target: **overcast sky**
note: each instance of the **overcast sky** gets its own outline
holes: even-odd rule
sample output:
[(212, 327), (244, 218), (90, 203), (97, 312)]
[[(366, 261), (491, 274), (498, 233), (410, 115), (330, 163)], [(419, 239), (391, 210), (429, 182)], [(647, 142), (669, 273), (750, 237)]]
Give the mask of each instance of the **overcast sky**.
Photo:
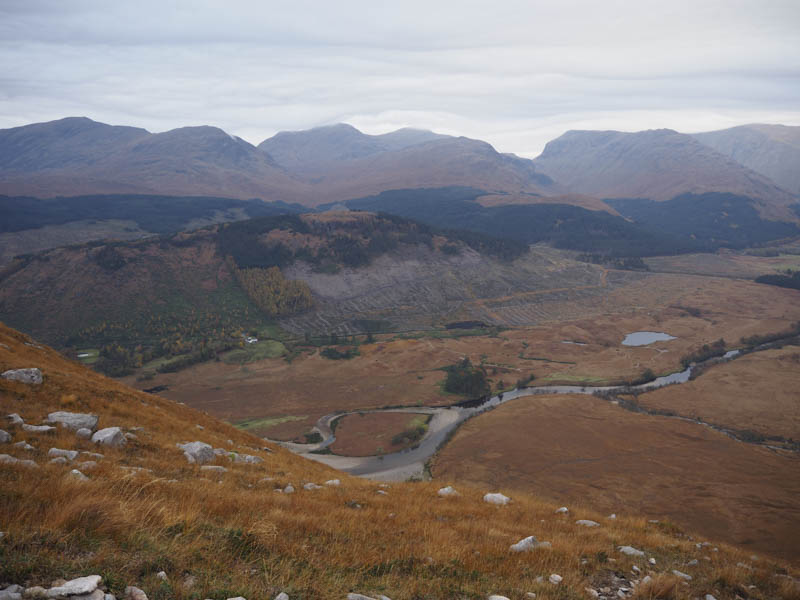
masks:
[(752, 122), (800, 124), (800, 0), (635, 0), (623, 2), (612, 0), (455, 0), (221, 1), (0, 0), (0, 129), (73, 115), (160, 131), (187, 125), (214, 124), (255, 144), (277, 132), (347, 121), (367, 133), (380, 133), (407, 126), (487, 140), (501, 151), (536, 157), (546, 142), (569, 129), (617, 129), (629, 131), (667, 127), (690, 133)]

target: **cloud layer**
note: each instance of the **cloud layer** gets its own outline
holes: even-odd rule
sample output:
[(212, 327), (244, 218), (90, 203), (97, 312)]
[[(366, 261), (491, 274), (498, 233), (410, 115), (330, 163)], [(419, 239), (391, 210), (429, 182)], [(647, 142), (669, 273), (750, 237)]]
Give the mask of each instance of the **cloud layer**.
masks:
[(372, 134), (408, 126), (485, 139), (501, 150), (535, 157), (546, 142), (569, 128), (602, 128), (630, 130), (665, 127), (688, 131), (710, 130), (750, 122), (800, 123), (800, 4), (795, 1), (708, 0), (703, 2), (597, 1), (440, 1), (244, 2), (128, 2), (7, 0), (0, 7), (0, 128), (76, 115), (160, 131), (186, 125), (213, 124), (256, 144), (279, 130), (306, 128), (344, 120)]

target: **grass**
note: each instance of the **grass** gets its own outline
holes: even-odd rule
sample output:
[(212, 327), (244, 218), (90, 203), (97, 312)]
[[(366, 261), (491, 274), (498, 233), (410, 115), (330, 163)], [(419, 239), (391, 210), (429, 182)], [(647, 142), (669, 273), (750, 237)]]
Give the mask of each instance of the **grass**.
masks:
[(250, 419), (236, 423), (235, 427), (246, 431), (263, 430), (270, 428), (283, 423), (306, 420), (307, 416), (305, 415), (296, 416), (294, 415), (285, 415), (287, 416), (264, 418)]
[(282, 342), (272, 339), (259, 339), (258, 343), (246, 344), (244, 348), (232, 350), (226, 353), (222, 356), (223, 361), (228, 364), (244, 364), (266, 359), (277, 358), (283, 356), (287, 353), (287, 349)]
[[(720, 544), (718, 553), (696, 548), (696, 540), (674, 529), (654, 526), (642, 518), (622, 516), (613, 522), (584, 507), (572, 506), (569, 518), (554, 514), (556, 505), (504, 489), (483, 489), (455, 483), (461, 496), (441, 499), (435, 491), (449, 482), (395, 483), (381, 496), (376, 482), (351, 477), (272, 445), (263, 451), (263, 440), (181, 404), (133, 390), (66, 360), (52, 350), (24, 346), (25, 337), (0, 325), (0, 357), (0, 370), (36, 365), (44, 372), (45, 382), (36, 387), (0, 379), (0, 410), (20, 413), (27, 422), (38, 423), (51, 410), (67, 410), (99, 414), (99, 426), (142, 427), (124, 449), (104, 449), (96, 470), (86, 471), (90, 481), (78, 482), (68, 476), (68, 467), (47, 463), (48, 447), (96, 450), (91, 443), (61, 429), (52, 434), (26, 434), (9, 427), (15, 440), (26, 439), (38, 449), (28, 455), (41, 466), (35, 469), (4, 465), (0, 472), (0, 523), (6, 535), (0, 540), (0, 581), (46, 586), (55, 578), (102, 574), (109, 592), (121, 597), (126, 585), (138, 585), (152, 598), (271, 598), (284, 590), (292, 600), (344, 597), (350, 592), (404, 599), (480, 599), (494, 593), (520, 599), (529, 590), (541, 600), (585, 597), (585, 586), (598, 586), (617, 572), (630, 573), (633, 564), (664, 578), (672, 569), (691, 570), (693, 580), (675, 591), (676, 598), (703, 597), (707, 592), (723, 599), (744, 591), (747, 598), (800, 598), (793, 582), (776, 576), (781, 572), (797, 576), (791, 566), (766, 559), (753, 562), (746, 553)], [(193, 440), (262, 457), (263, 464), (233, 463), (221, 455), (214, 462), (229, 469), (225, 474), (209, 474), (188, 463), (174, 444)], [(519, 554), (509, 553), (509, 545), (530, 534), (552, 543), (552, 550)], [(619, 545), (631, 544), (657, 559), (657, 567), (616, 552)], [(486, 491), (505, 491), (514, 501), (500, 508), (481, 501)], [(338, 477), (343, 485), (306, 492), (303, 482), (319, 482)], [(584, 528), (573, 524), (579, 517), (601, 521), (602, 527)], [(559, 587), (545, 583), (551, 572), (564, 577)], [(294, 494), (273, 493), (291, 482), (297, 490)], [(194, 588), (183, 584), (187, 574), (198, 578)], [(164, 570), (170, 583), (160, 582), (155, 574)], [(10, 446), (2, 451), (21, 456), (23, 451)], [(127, 472), (121, 466), (141, 467), (149, 471)], [(746, 592), (751, 584), (757, 586), (758, 596)], [(752, 570), (736, 567), (738, 562), (752, 564)], [(684, 566), (695, 557), (700, 563), (694, 567)]]

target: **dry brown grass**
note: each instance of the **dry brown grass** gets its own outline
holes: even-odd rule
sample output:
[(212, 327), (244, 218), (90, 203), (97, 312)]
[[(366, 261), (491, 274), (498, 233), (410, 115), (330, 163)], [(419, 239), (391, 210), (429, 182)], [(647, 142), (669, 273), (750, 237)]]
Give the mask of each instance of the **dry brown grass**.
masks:
[[(102, 450), (105, 456), (84, 484), (67, 477), (68, 467), (46, 464), (48, 447), (91, 449), (91, 444), (61, 430), (51, 435), (24, 434), (12, 429), (16, 441), (26, 439), (38, 448), (32, 457), (43, 466), (36, 469), (0, 466), (0, 525), (6, 534), (0, 542), (0, 580), (45, 585), (54, 578), (98, 573), (117, 595), (129, 584), (143, 586), (150, 598), (269, 597), (284, 589), (292, 599), (338, 598), (350, 591), (384, 593), (394, 599), (429, 598), (483, 598), (491, 592), (518, 598), (526, 591), (536, 591), (541, 599), (581, 597), (583, 588), (619, 569), (627, 573), (635, 562), (646, 571), (646, 562), (616, 553), (618, 544), (632, 544), (658, 559), (657, 572), (681, 567), (693, 557), (710, 556), (692, 571), (691, 596), (712, 591), (715, 571), (748, 560), (741, 551), (721, 546), (719, 553), (700, 552), (689, 538), (634, 517), (608, 521), (589, 510), (577, 510), (567, 518), (554, 515), (554, 505), (517, 493), (508, 507), (495, 507), (480, 501), (484, 490), (457, 484), (461, 497), (440, 500), (432, 483), (394, 484), (381, 496), (376, 483), (346, 476), (277, 448), (262, 452), (258, 439), (185, 406), (137, 392), (65, 360), (49, 349), (22, 345), (27, 338), (0, 327), (0, 369), (39, 366), (46, 379), (42, 387), (0, 381), (0, 406), (5, 413), (17, 412), (33, 424), (54, 409), (90, 411), (100, 415), (100, 426), (144, 427), (124, 450)], [(264, 457), (261, 465), (232, 464), (224, 456), (216, 461), (230, 469), (224, 475), (208, 474), (187, 463), (174, 443), (197, 439)], [(757, 573), (762, 596), (777, 598), (785, 581), (772, 575), (786, 565), (760, 560), (753, 571), (733, 572), (731, 585), (747, 585)], [(553, 550), (515, 555), (507, 546), (530, 534), (552, 542)], [(335, 476), (343, 485), (312, 491), (301, 490), (302, 482), (320, 482)], [(561, 574), (565, 580), (559, 587), (534, 582), (537, 575)], [(587, 529), (574, 525), (574, 519), (584, 517), (602, 521), (601, 528)], [(290, 495), (272, 491), (291, 482), (299, 491)], [(191, 590), (182, 584), (187, 573), (199, 581)], [(138, 466), (150, 471), (126, 472), (120, 466)], [(164, 569), (170, 582), (162, 583), (154, 575)], [(23, 451), (5, 446), (2, 451), (20, 456)]]

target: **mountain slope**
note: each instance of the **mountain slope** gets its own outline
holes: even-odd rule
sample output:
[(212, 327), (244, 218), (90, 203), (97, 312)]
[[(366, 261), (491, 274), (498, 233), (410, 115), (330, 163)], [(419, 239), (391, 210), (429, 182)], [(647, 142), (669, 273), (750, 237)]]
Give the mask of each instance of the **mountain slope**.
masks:
[(599, 196), (605, 198), (641, 198), (659, 201), (668, 200), (685, 193), (727, 192), (751, 198), (763, 218), (783, 220), (797, 220), (788, 206), (796, 202), (795, 198), (770, 180), (712, 149), (690, 136), (666, 129), (629, 133), (610, 131), (570, 131), (547, 144), (544, 151), (534, 162), (537, 168), (575, 192)]
[(691, 136), (722, 154), (769, 178), (788, 191), (800, 196), (800, 126), (769, 125), (763, 124), (752, 124), (716, 131), (695, 134)]
[(246, 142), (214, 127), (187, 127), (157, 134), (130, 127), (114, 127), (82, 118), (68, 118), (47, 123), (42, 123), (0, 131), (0, 189), (3, 193), (47, 197), (57, 195), (109, 193), (143, 193), (209, 195), (242, 198), (260, 197), (264, 199), (285, 200), (304, 192), (305, 186), (287, 175), (265, 154)]
[[(761, 599), (797, 597), (796, 572), (771, 560), (751, 561), (743, 552), (722, 545), (714, 553), (668, 524), (651, 524), (635, 516), (609, 519), (575, 506), (568, 516), (555, 513), (555, 507), (514, 492), (507, 507), (482, 502), (484, 490), (458, 485), (459, 496), (438, 497), (439, 484), (400, 483), (383, 490), (376, 483), (343, 475), (321, 464), (310, 462), (182, 405), (133, 390), (90, 371), (0, 324), (0, 369), (39, 368), (44, 379), (40, 385), (0, 379), (0, 411), (19, 414), (16, 424), (6, 425), (11, 443), (2, 443), (3, 461), (0, 471), (0, 582), (50, 587), (52, 579), (100, 574), (105, 591), (121, 597), (130, 584), (142, 588), (150, 598), (272, 598), (282, 591), (290, 598), (343, 598), (350, 592), (395, 598), (483, 598), (496, 592), (515, 599), (534, 592), (541, 598), (583, 597), (587, 586), (609, 597), (636, 596), (690, 598), (712, 593), (721, 598), (748, 593), (748, 585), (756, 585)], [(121, 447), (96, 444), (61, 426), (49, 432), (27, 432), (22, 426), (41, 423), (53, 410), (97, 414), (97, 428), (120, 427)], [(199, 464), (191, 464), (176, 444), (197, 441), (219, 449)], [(534, 533), (552, 547), (516, 553), (509, 546)], [(619, 552), (623, 544), (643, 551), (638, 557)], [(52, 447), (66, 452), (60, 463), (51, 461)], [(580, 526), (574, 519), (592, 519), (597, 527)], [(671, 570), (692, 573), (685, 582)], [(320, 485), (337, 478), (340, 485)]]

